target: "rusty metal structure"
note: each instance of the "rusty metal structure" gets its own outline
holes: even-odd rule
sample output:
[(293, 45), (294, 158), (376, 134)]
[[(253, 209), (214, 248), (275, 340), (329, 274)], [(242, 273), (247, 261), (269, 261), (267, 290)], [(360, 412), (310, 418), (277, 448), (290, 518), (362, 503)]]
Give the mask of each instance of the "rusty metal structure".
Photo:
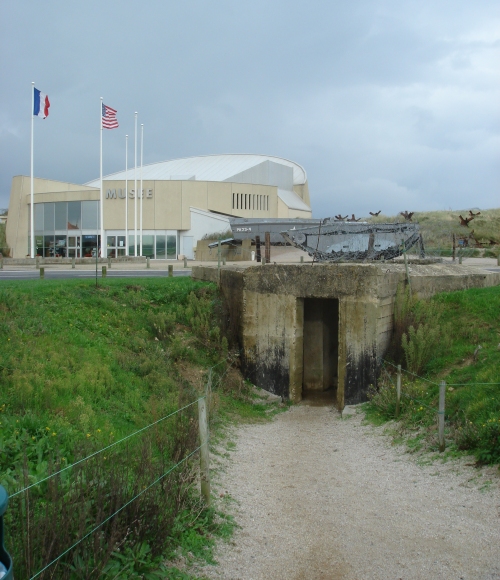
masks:
[(284, 239), (292, 245), (305, 251), (316, 261), (336, 262), (345, 261), (388, 260), (399, 256), (412, 247), (418, 244), (421, 258), (425, 257), (423, 243), (418, 224), (409, 222), (401, 223), (368, 223), (331, 221), (327, 219), (316, 225), (309, 227), (281, 232)]
[[(425, 257), (423, 242), (418, 223), (406, 221), (402, 223), (368, 223), (346, 218), (340, 219), (338, 215), (334, 218), (316, 219), (285, 219), (231, 218), (230, 222), (233, 238), (221, 240), (221, 244), (240, 243), (245, 239), (250, 239), (255, 243), (257, 236), (261, 239), (268, 235), (272, 245), (290, 244), (308, 253), (315, 261), (328, 262), (386, 260), (398, 257), (415, 245), (419, 245), (420, 257)], [(216, 242), (209, 246), (216, 246)]]

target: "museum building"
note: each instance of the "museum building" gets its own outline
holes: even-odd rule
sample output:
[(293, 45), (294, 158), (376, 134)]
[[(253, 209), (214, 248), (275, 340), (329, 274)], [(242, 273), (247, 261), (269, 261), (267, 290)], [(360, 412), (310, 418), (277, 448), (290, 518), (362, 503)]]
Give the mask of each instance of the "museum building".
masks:
[[(311, 210), (306, 171), (298, 163), (277, 157), (251, 154), (228, 154), (182, 158), (143, 166), (103, 177), (103, 219), (107, 256), (113, 257), (141, 255), (157, 259), (176, 259), (181, 254), (192, 260), (197, 243), (204, 235), (229, 231), (229, 217), (268, 218), (311, 218)], [(94, 257), (100, 244), (100, 179), (82, 185), (34, 178), (34, 227), (36, 256)], [(13, 258), (23, 258), (30, 254), (31, 209), (30, 176), (15, 176), (12, 183), (6, 232), (7, 241)]]

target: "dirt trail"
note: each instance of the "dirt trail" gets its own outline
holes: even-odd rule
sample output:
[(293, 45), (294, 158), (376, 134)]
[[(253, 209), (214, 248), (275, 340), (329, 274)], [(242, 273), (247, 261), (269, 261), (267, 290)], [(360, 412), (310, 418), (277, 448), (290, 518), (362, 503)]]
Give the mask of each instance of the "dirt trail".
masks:
[(230, 544), (220, 544), (217, 556), (219, 566), (203, 568), (200, 572), (210, 578), (229, 580), (355, 580), (433, 580), (500, 580), (500, 490), (498, 469), (480, 471), (456, 462), (421, 466), (401, 448), (392, 447), (380, 428), (363, 425), (361, 414), (342, 419), (331, 408), (300, 405), (276, 417), (271, 423), (238, 426), (233, 438), (236, 445), (228, 461), (215, 475), (214, 487), (217, 495), (228, 493), (236, 502), (230, 504), (240, 527)]

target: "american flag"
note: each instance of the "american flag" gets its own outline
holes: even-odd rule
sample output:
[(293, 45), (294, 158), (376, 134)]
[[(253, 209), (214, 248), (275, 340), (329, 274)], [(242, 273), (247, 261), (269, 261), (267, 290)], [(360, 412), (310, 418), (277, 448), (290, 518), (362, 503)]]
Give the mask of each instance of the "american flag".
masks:
[(118, 128), (119, 126), (118, 122), (116, 117), (117, 111), (108, 106), (102, 104), (102, 128), (107, 129), (111, 129)]

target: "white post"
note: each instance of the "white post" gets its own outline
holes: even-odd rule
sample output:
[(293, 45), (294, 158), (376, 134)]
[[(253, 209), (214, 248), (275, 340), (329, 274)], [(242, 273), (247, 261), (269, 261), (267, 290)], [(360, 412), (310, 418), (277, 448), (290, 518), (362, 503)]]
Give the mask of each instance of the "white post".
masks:
[(30, 253), (32, 260), (35, 256), (35, 251), (34, 228), (34, 188), (33, 165), (34, 137), (34, 87), (35, 83), (33, 81), (31, 91), (32, 95), (31, 104), (31, 161), (30, 169), (31, 181), (31, 196), (30, 198), (31, 206), (30, 210), (31, 222), (30, 230), (31, 234), (30, 249)]
[[(104, 249), (106, 246), (104, 242), (103, 212), (103, 180), (102, 157), (103, 157), (102, 152), (103, 145), (102, 144), (102, 134), (103, 130), (102, 126), (102, 122), (103, 96), (100, 99), (100, 202), (99, 206), (100, 210), (100, 225), (101, 243), (100, 247), (101, 251), (101, 257), (105, 257), (104, 254)], [(98, 244), (96, 244), (96, 252), (98, 252)]]
[(136, 111), (135, 114), (134, 137), (134, 157), (135, 161), (134, 174), (134, 256), (137, 256), (137, 117), (138, 113)]
[(125, 166), (125, 200), (126, 198), (125, 206), (126, 204), (125, 211), (125, 238), (126, 238), (125, 242), (126, 256), (129, 256), (129, 251), (128, 228), (128, 172), (128, 135), (126, 135), (126, 143)]
[(140, 255), (143, 256), (143, 177), (142, 173), (143, 169), (143, 134), (144, 124), (141, 124), (141, 141), (140, 164)]

